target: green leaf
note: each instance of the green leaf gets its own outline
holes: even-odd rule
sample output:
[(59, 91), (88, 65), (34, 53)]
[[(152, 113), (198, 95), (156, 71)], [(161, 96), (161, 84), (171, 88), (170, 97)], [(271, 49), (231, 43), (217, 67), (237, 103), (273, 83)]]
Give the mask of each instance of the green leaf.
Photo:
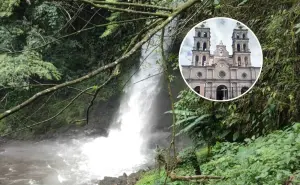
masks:
[(248, 2), (248, 0), (243, 0), (242, 2), (237, 5), (239, 6), (243, 5)]

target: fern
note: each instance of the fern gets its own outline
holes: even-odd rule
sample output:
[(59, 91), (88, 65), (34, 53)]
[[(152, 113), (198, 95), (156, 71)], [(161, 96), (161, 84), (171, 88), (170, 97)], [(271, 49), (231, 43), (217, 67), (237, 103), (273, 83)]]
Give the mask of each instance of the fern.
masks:
[[(100, 38), (104, 38), (109, 36), (113, 34), (118, 30), (119, 26), (118, 24), (111, 24), (107, 26), (105, 31), (100, 37)], [(117, 12), (113, 13), (112, 13), (110, 17), (109, 17), (106, 19), (112, 23), (115, 21), (117, 21), (119, 18), (121, 13)]]
[(41, 79), (48, 80), (60, 80), (61, 75), (53, 64), (46, 62), (42, 60), (40, 55), (36, 52), (25, 52), (17, 56), (13, 56), (5, 54), (0, 54), (0, 86), (6, 86), (19, 88), (28, 86), (30, 78), (36, 76)]
[(1, 0), (0, 3), (0, 18), (3, 17), (7, 17), (12, 15), (13, 13), (14, 8), (17, 6), (19, 6), (20, 2), (20, 0)]

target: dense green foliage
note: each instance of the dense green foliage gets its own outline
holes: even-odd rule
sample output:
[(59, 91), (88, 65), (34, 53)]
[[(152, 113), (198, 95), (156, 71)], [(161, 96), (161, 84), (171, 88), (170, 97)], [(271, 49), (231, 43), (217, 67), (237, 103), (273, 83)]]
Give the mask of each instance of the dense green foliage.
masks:
[(286, 130), (282, 131), (276, 131), (265, 137), (260, 137), (256, 139), (246, 139), (247, 144), (227, 143), (219, 143), (214, 147), (213, 156), (208, 163), (202, 165), (203, 172), (206, 174), (211, 174), (223, 176), (228, 178), (227, 180), (223, 180), (218, 182), (211, 182), (207, 184), (227, 185), (238, 184), (254, 184), (275, 185), (279, 185), (288, 180), (289, 177), (294, 176), (296, 177), (293, 182), (298, 183), (300, 182), (300, 125), (299, 123)]
[[(300, 183), (300, 123), (297, 123), (282, 132), (282, 130), (276, 131), (264, 137), (246, 139), (244, 143), (229, 143), (231, 142), (217, 143), (212, 150), (212, 156), (207, 158), (200, 149), (199, 152), (198, 159), (203, 175), (217, 175), (225, 177), (227, 179), (219, 180), (205, 180), (201, 182), (204, 184), (231, 185), (262, 184), (265, 185), (280, 185), (288, 181), (290, 177), (293, 177), (292, 183)], [(160, 177), (156, 171), (152, 171), (145, 174), (137, 184), (142, 184), (142, 182), (149, 185), (158, 184), (163, 184), (163, 181), (158, 179), (164, 179), (162, 172)], [(189, 164), (185, 162), (184, 164), (179, 166), (175, 171), (177, 175), (194, 175), (193, 167)], [(177, 181), (175, 182), (169, 182), (168, 185), (175, 185), (196, 184), (189, 182), (183, 182)], [(181, 154), (182, 158), (189, 158), (191, 152), (183, 151)], [(161, 183), (154, 183), (158, 181)]]
[[(49, 1), (45, 0), (31, 1), (20, 1), (6, 0), (0, 3), (0, 104), (1, 112), (22, 102), (36, 93), (54, 84), (58, 84), (82, 76), (95, 69), (111, 62), (120, 57), (136, 33), (146, 23), (146, 18), (136, 15), (121, 13), (114, 13), (105, 9), (97, 9), (83, 3), (67, 1)], [(105, 71), (96, 77), (78, 85), (63, 89), (44, 97), (9, 118), (0, 121), (0, 134), (5, 133), (29, 126), (53, 116), (67, 105), (72, 98), (87, 87), (101, 85), (110, 75), (111, 71)], [(23, 135), (27, 133), (40, 133), (51, 132), (62, 126), (85, 118), (86, 110), (92, 95), (84, 94), (58, 117), (50, 121), (15, 134)], [(102, 101), (120, 92), (130, 75), (132, 67), (138, 61), (139, 55), (138, 53), (122, 65), (120, 78), (114, 80), (101, 91), (95, 102)], [(118, 24), (122, 20), (134, 20), (130, 22)], [(95, 88), (87, 92), (90, 94), (94, 92)]]
[(12, 14), (14, 7), (19, 5), (20, 1), (21, 0), (2, 0), (0, 3), (0, 17), (4, 17), (9, 16)]
[[(223, 1), (215, 1), (214, 5), (190, 18), (189, 24), (182, 33), (179, 43), (190, 29), (199, 22), (213, 16), (224, 16), (236, 19), (246, 24), (257, 36), (263, 48), (264, 62), (261, 76), (255, 86), (249, 93), (234, 101), (221, 103), (208, 101), (200, 98), (188, 89), (182, 90), (175, 104), (176, 124), (177, 135), (186, 134), (194, 141), (194, 147), (208, 146), (207, 151), (210, 157), (200, 157), (199, 162), (202, 172), (207, 175), (218, 175), (228, 177), (228, 180), (202, 182), (207, 184), (281, 184), (295, 175), (295, 182), (299, 183), (299, 124), (285, 131), (274, 131), (291, 125), (291, 123), (299, 121), (299, 113), (300, 68), (299, 64), (300, 42), (300, 33), (299, 29), (300, 17), (300, 10), (299, 3), (291, 1), (274, 1), (269, 0), (263, 1), (255, 0), (249, 1), (225, 0)], [(184, 165), (175, 170), (177, 175), (195, 175), (192, 165)], [(171, 184), (192, 184), (178, 181)], [(183, 156), (189, 156), (185, 151)], [(259, 138), (254, 140), (246, 138)], [(245, 139), (248, 144), (243, 144)], [(234, 141), (240, 143), (229, 143)]]
[[(288, 125), (292, 122), (299, 120), (299, 105), (300, 101), (299, 92), (300, 88), (299, 67), (300, 40), (299, 25), (300, 8), (298, 3), (287, 1), (260, 1), (256, 0), (239, 2), (234, 0), (226, 0), (222, 1), (217, 1), (212, 9), (208, 9), (213, 16), (228, 16), (241, 21), (250, 27), (252, 31), (256, 34), (263, 48), (264, 62), (262, 72), (258, 82), (250, 92), (235, 101), (222, 103), (213, 103), (199, 98), (189, 90), (182, 91), (176, 104), (177, 127), (183, 133), (187, 133), (200, 144), (204, 141), (214, 143), (221, 140), (236, 141), (243, 141), (244, 138), (265, 134)], [(208, 12), (205, 16), (203, 12), (195, 16), (193, 21), (197, 23), (206, 18), (210, 17)], [(190, 27), (185, 30), (188, 31), (194, 24), (192, 23)]]

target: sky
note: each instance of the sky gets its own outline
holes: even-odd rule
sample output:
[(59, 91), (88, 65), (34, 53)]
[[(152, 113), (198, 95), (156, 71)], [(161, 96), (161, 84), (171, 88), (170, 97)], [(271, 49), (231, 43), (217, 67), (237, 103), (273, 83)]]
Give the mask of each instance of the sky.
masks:
[[(232, 36), (233, 30), (236, 26), (237, 21), (229, 18), (225, 18), (214, 18), (208, 19), (204, 21), (206, 26), (210, 28), (211, 36), (211, 40), (210, 53), (212, 54), (216, 49), (216, 45), (222, 41), (230, 55), (232, 55)], [(182, 65), (191, 65), (192, 57), (192, 50), (194, 45), (195, 27), (199, 27), (204, 22), (201, 22), (191, 29), (186, 36), (183, 41), (181, 45), (179, 57), (179, 63)], [(251, 60), (252, 66), (258, 67), (262, 66), (263, 59), (261, 46), (257, 38), (253, 32), (243, 23), (239, 22), (243, 27), (248, 29), (249, 44), (249, 48), (251, 53)]]

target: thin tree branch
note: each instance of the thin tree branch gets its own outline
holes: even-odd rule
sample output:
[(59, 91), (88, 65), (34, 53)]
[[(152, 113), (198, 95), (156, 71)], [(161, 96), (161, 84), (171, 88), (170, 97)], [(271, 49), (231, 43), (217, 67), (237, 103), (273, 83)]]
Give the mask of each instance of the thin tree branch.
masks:
[[(18, 88), (29, 87), (34, 87), (49, 86), (54, 86), (59, 84), (27, 84), (29, 85), (17, 86)], [(13, 87), (6, 87), (0, 88), (0, 92), (2, 90), (13, 89), (17, 87), (15, 87), (11, 86)]]
[(157, 20), (152, 23), (147, 27), (143, 28), (132, 40), (128, 46), (125, 52), (126, 53), (128, 52), (130, 48), (134, 45), (134, 43), (138, 41), (138, 40), (146, 31), (151, 29), (155, 27), (160, 21), (161, 21), (163, 20), (159, 19)]
[[(134, 43), (137, 42), (137, 41), (142, 35), (146, 31), (153, 28), (153, 27), (157, 25), (157, 23), (161, 20), (157, 20), (152, 23), (147, 27), (146, 27), (139, 32), (131, 41), (129, 45), (123, 54), (123, 55), (127, 53), (132, 46), (133, 48)], [(91, 100), (89, 105), (87, 109), (86, 116), (86, 122), (88, 125), (89, 121), (89, 115), (90, 109), (93, 105), (93, 103), (98, 94), (101, 87), (99, 89), (98, 87), (94, 95), (92, 100)], [(115, 77), (119, 74), (120, 64), (118, 64), (114, 70), (113, 74), (110, 77), (107, 82), (110, 81), (113, 76), (115, 76)], [(124, 88), (127, 82), (130, 80), (133, 75), (128, 79), (128, 80), (123, 87)]]
[(92, 1), (96, 4), (101, 4), (116, 5), (116, 6), (119, 5), (131, 6), (140, 7), (147, 8), (151, 8), (159, 10), (171, 11), (172, 13), (173, 9), (165, 7), (158, 6), (145, 4), (136, 3), (132, 3), (118, 2), (101, 1), (96, 0), (97, 1)]
[(8, 96), (10, 92), (9, 92), (7, 93), (6, 93), (4, 97), (0, 100), (0, 102), (1, 104), (3, 100), (4, 101), (7, 96)]
[[(176, 121), (174, 104), (173, 97), (171, 89), (171, 83), (169, 77), (167, 62), (167, 60), (164, 51), (164, 33), (165, 29), (164, 27), (161, 31), (161, 38), (160, 42), (161, 52), (162, 64), (164, 71), (164, 75), (167, 82), (168, 89), (168, 93), (171, 105), (172, 113), (172, 127), (173, 125), (172, 132), (172, 137), (168, 151), (168, 163), (171, 164), (171, 150), (173, 146), (173, 155), (175, 159), (176, 154), (175, 139), (175, 125)], [(167, 165), (166, 168), (166, 173), (169, 174), (169, 172), (174, 169), (169, 169), (169, 165)], [(164, 182), (165, 185), (167, 180), (167, 175)]]
[(90, 24), (91, 21), (94, 17), (99, 11), (101, 9), (98, 9), (90, 18), (88, 21), (89, 22), (85, 22), (87, 23), (83, 26), (82, 30), (83, 29), (89, 24)]
[(133, 19), (121, 21), (108, 23), (104, 24), (97, 25), (87, 28), (76, 31), (67, 35), (62, 36), (47, 43), (43, 45), (33, 48), (31, 48), (23, 50), (8, 52), (6, 53), (12, 54), (17, 53), (21, 53), (25, 51), (29, 51), (39, 49), (55, 42), (67, 37), (69, 37), (80, 33), (86, 31), (101, 27), (104, 27), (109, 25), (120, 24), (125, 24), (127, 23), (139, 21), (149, 19), (154, 19), (154, 17), (142, 17), (144, 18)]
[(141, 80), (135, 82), (132, 84), (136, 84), (146, 80), (150, 78), (154, 77), (163, 73), (163, 71), (158, 73), (157, 73), (149, 76)]
[(204, 175), (187, 176), (177, 176), (177, 175), (173, 173), (172, 172), (169, 176), (172, 182), (173, 181), (188, 181), (192, 180), (205, 179), (225, 179), (225, 177), (220, 176)]
[(74, 101), (87, 91), (93, 88), (94, 87), (90, 87), (86, 89), (81, 92), (74, 97), (66, 106), (53, 116), (47, 119), (36, 123), (31, 125), (25, 125), (25, 127), (21, 128), (11, 132), (7, 133), (1, 136), (4, 137), (10, 135), (10, 134), (24, 130), (28, 128), (32, 128), (33, 127), (49, 121), (55, 118), (65, 111)]
[(201, 1), (197, 0), (190, 0), (177, 9), (176, 10), (176, 11), (169, 16), (166, 20), (156, 27), (148, 32), (144, 38), (140, 41), (128, 52), (113, 62), (104, 66), (101, 67), (91, 72), (86, 75), (76, 79), (55, 86), (44, 90), (37, 93), (33, 96), (22, 103), (0, 114), (0, 120), (10, 115), (15, 112), (16, 112), (30, 104), (34, 101), (40, 97), (67, 86), (73, 85), (81, 82), (91, 78), (95, 76), (101, 72), (105, 70), (113, 67), (119, 64), (129, 57), (135, 52), (155, 34), (163, 28), (170, 22), (178, 15), (182, 12), (186, 10), (190, 7), (194, 5), (196, 3)]
[(94, 101), (95, 100), (97, 96), (100, 91), (100, 89), (104, 87), (113, 77), (117, 75), (118, 74), (111, 74), (109, 77), (101, 86), (97, 87), (92, 99), (93, 100), (91, 100), (86, 112), (86, 124), (90, 123), (89, 122), (89, 115), (90, 109), (93, 105)]
[(69, 122), (69, 124), (73, 124), (79, 122), (85, 122), (87, 120), (85, 119), (81, 119), (79, 120), (73, 120)]
[(123, 12), (138, 14), (150, 16), (162, 17), (163, 18), (168, 18), (169, 16), (168, 14), (156, 13), (147, 12), (139, 11), (128, 9), (117, 8), (109, 6), (102, 5), (96, 4), (88, 0), (80, 0), (82, 1), (90, 4), (94, 6), (94, 7), (106, 9), (114, 11)]
[[(73, 87), (69, 87), (67, 88), (71, 89), (82, 92), (83, 90)], [(85, 92), (85, 94), (92, 96), (94, 95), (91, 93)]]
[(54, 92), (49, 96), (48, 96), (47, 100), (37, 109), (30, 115), (26, 117), (21, 118), (22, 120), (22, 122), (24, 122), (30, 119), (30, 117), (31, 117), (45, 106), (51, 98), (56, 92)]

